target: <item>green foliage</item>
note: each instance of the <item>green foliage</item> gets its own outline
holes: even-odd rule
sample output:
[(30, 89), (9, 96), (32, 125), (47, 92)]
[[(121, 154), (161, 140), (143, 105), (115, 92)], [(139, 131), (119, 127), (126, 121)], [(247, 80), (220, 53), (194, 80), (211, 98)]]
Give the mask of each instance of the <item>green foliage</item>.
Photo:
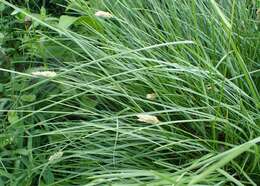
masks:
[(67, 29), (72, 25), (78, 20), (78, 17), (75, 17), (63, 15), (63, 16), (60, 17), (58, 27), (59, 25), (59, 28), (63, 29)]
[[(152, 0), (105, 0), (99, 1), (77, 0), (52, 0), (12, 1), (0, 0), (0, 131), (0, 185), (42, 185), (151, 185), (155, 186), (176, 185), (260, 185), (260, 109), (260, 88), (260, 39), (258, 13), (260, 5), (258, 0), (227, 1), (223, 0), (174, 1)], [(161, 122), (143, 122), (137, 119), (139, 114), (152, 116)], [(53, 77), (37, 76), (34, 72), (56, 73)], [(153, 94), (153, 99), (146, 95)]]

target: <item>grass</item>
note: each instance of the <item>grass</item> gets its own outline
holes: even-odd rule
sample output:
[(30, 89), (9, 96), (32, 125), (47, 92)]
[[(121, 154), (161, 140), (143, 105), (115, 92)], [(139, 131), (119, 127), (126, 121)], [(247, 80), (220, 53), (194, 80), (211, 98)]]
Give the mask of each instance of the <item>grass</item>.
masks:
[[(260, 35), (256, 10), (259, 6), (259, 1), (240, 0), (226, 1), (222, 0), (174, 1), (147, 0), (133, 1), (106, 0), (98, 1), (70, 0), (66, 2), (71, 9), (66, 11), (68, 15), (81, 18), (67, 29), (61, 28), (49, 21), (4, 0), (0, 0), (1, 3), (26, 15), (39, 25), (28, 29), (19, 29), (15, 30), (22, 41), (19, 50), (21, 58), (13, 57), (11, 68), (1, 67), (0, 71), (11, 74), (9, 82), (3, 83), (4, 93), (0, 95), (1, 142), (0, 147), (0, 184), (13, 185), (148, 185), (156, 186), (169, 185), (260, 185), (260, 98), (259, 93), (260, 81), (259, 77)], [(49, 70), (58, 73), (54, 78), (34, 77), (31, 72)], [(147, 123), (138, 121), (138, 114), (156, 116), (160, 123)], [(99, 10), (110, 12), (114, 18), (101, 18), (94, 15)], [(146, 94), (156, 94), (155, 99), (147, 99)], [(51, 18), (46, 8), (48, 18)]]

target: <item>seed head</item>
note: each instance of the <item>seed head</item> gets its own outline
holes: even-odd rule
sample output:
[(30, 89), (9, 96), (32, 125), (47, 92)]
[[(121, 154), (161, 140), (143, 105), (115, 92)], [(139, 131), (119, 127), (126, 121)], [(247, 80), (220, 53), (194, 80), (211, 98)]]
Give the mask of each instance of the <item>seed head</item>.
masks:
[(59, 151), (54, 154), (50, 156), (48, 160), (50, 161), (48, 162), (52, 162), (59, 159), (63, 156), (63, 152), (61, 151)]
[(34, 76), (41, 77), (46, 77), (51, 78), (56, 76), (57, 75), (56, 72), (50, 71), (38, 71), (36, 72), (32, 72), (33, 77)]
[(146, 114), (138, 114), (137, 117), (138, 117), (138, 121), (140, 121), (145, 123), (154, 124), (158, 124), (160, 122), (158, 118), (155, 116), (150, 115)]
[(156, 98), (156, 94), (154, 93), (149, 93), (151, 94), (147, 94), (146, 97), (148, 100), (155, 100)]
[(95, 16), (103, 18), (112, 18), (113, 16), (111, 13), (103, 11), (97, 11), (95, 14)]

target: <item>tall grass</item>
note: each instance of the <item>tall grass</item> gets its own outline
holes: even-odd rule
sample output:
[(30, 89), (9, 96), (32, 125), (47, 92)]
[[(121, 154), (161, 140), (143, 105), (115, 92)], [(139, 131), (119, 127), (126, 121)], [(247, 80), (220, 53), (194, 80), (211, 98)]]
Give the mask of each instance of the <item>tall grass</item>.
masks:
[[(70, 29), (61, 29), (43, 21), (4, 0), (0, 0), (3, 3), (26, 14), (45, 28), (31, 31), (29, 35), (39, 41), (24, 54), (35, 57), (34, 63), (27, 61), (31, 67), (23, 71), (0, 68), (1, 71), (12, 73), (12, 81), (5, 86), (10, 95), (7, 108), (3, 109), (1, 141), (2, 145), (0, 164), (1, 181), (9, 185), (167, 185), (260, 185), (260, 108), (259, 83), (260, 35), (255, 14), (256, 4), (245, 0), (222, 1), (208, 0), (189, 1), (181, 0), (177, 1), (145, 0), (136, 1), (126, 0), (108, 0), (96, 1), (70, 0), (72, 15), (85, 16), (81, 22)], [(39, 69), (53, 71), (58, 75), (52, 78), (36, 78), (30, 73)], [(156, 116), (161, 121), (155, 125), (138, 121), (138, 113)], [(114, 17), (107, 19), (94, 16), (97, 10), (109, 11)], [(36, 100), (29, 102), (23, 95), (36, 95)], [(147, 99), (146, 95), (153, 93), (157, 96), (154, 100)]]

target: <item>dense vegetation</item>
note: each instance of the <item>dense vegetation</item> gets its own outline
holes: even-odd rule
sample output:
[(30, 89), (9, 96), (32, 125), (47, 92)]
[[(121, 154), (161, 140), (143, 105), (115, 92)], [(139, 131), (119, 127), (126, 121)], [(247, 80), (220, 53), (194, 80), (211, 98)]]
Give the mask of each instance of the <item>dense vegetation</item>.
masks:
[(0, 0), (0, 177), (0, 185), (22, 186), (47, 185), (151, 185), (155, 186), (174, 185), (260, 185), (260, 8), (260, 0), (252, 0), (120, 0)]

